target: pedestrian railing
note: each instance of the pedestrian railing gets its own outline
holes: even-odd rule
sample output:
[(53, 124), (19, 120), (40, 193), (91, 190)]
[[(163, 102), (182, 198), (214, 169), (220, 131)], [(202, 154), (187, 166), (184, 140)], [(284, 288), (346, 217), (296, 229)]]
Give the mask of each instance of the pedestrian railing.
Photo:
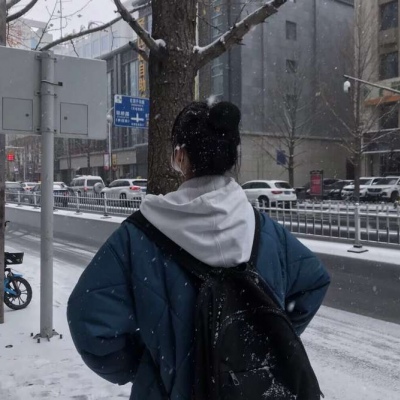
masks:
[[(282, 204), (273, 206), (261, 204), (257, 200), (253, 205), (261, 211), (265, 212), (273, 219), (285, 227), (293, 233), (319, 237), (339, 238), (349, 240), (357, 247), (364, 242), (377, 242), (400, 245), (400, 208), (392, 204), (363, 204), (339, 202), (323, 202), (319, 203), (311, 202)], [(70, 210), (78, 214), (85, 212), (102, 214), (105, 218), (112, 216), (127, 216), (139, 209), (142, 198), (138, 196), (132, 199), (109, 197), (105, 194), (97, 194), (89, 193), (84, 195), (70, 191), (67, 195), (54, 195), (54, 210)], [(26, 204), (36, 208), (40, 208), (40, 194), (30, 193), (18, 193), (6, 192), (6, 201), (20, 205)]]
[(355, 246), (360, 246), (362, 242), (376, 242), (392, 244), (400, 244), (400, 208), (392, 204), (369, 204), (347, 203), (316, 203), (298, 204), (293, 207), (283, 205), (279, 207), (270, 207), (266, 205), (255, 202), (255, 207), (265, 212), (273, 219), (294, 233), (308, 235), (335, 238), (347, 239), (353, 241)]

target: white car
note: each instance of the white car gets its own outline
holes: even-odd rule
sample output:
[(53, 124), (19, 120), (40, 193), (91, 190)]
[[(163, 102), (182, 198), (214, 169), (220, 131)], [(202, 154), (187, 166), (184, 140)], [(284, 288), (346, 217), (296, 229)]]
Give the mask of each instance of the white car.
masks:
[(85, 176), (79, 176), (73, 179), (70, 185), (70, 189), (71, 189), (76, 193), (81, 196), (85, 196), (87, 195), (92, 196), (95, 194), (94, 187), (98, 182), (104, 186), (104, 184), (103, 179), (99, 176), (94, 176), (89, 175)]
[(400, 189), (400, 177), (388, 177), (380, 179), (373, 187), (368, 188), (368, 197), (373, 199), (389, 201), (394, 202), (399, 199)]
[[(382, 177), (361, 177), (360, 180), (360, 200), (367, 200), (368, 196), (368, 189), (376, 185), (378, 181), (382, 179)], [(352, 184), (346, 186), (342, 189), (341, 196), (343, 200), (350, 199), (353, 195), (355, 186)]]
[(108, 198), (126, 200), (135, 200), (139, 201), (145, 196), (147, 188), (147, 179), (117, 179), (112, 182), (106, 187), (101, 190), (101, 195), (102, 197), (106, 196)]
[(26, 192), (30, 192), (38, 183), (32, 182), (24, 182), (23, 181), (22, 186)]
[(260, 205), (270, 206), (289, 205), (297, 202), (297, 196), (294, 189), (290, 185), (288, 182), (275, 180), (255, 180), (244, 183), (242, 187), (249, 201), (252, 203), (257, 200), (259, 201)]

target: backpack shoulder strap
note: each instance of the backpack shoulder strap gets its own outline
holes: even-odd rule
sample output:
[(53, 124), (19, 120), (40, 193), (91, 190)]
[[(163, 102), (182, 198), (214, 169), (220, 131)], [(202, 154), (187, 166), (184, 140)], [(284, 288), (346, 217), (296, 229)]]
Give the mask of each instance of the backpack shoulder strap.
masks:
[[(212, 268), (191, 255), (164, 234), (146, 219), (140, 210), (127, 217), (126, 222), (132, 223), (146, 235), (151, 240), (159, 247), (161, 251), (174, 260), (182, 267), (197, 278), (203, 281), (209, 278), (215, 272), (223, 270), (219, 268)], [(255, 269), (257, 260), (259, 243), (260, 241), (260, 222), (261, 214), (254, 208), (255, 218), (255, 233), (251, 256), (249, 263), (252, 268)]]
[(187, 252), (164, 234), (146, 219), (140, 210), (127, 217), (126, 221), (132, 223), (146, 235), (150, 240), (154, 242), (166, 256), (175, 260), (175, 261), (192, 275), (199, 279), (203, 280), (208, 279), (210, 267), (200, 261)]
[(262, 217), (260, 213), (257, 209), (253, 207), (255, 218), (255, 229), (253, 245), (251, 255), (249, 262), (249, 265), (255, 270), (256, 270), (258, 255), (259, 248), (260, 244), (261, 232), (261, 217)]

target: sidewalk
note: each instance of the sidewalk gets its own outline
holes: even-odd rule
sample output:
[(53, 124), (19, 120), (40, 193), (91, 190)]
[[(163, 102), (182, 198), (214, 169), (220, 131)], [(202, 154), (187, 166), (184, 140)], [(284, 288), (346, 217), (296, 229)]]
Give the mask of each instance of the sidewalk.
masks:
[[(39, 344), (30, 337), (30, 333), (37, 333), (39, 328), (39, 276), (40, 262), (38, 256), (26, 254), (24, 264), (18, 268), (32, 284), (34, 296), (31, 304), (27, 309), (14, 312), (6, 308), (5, 318), (6, 323), (0, 327), (0, 399), (7, 400), (56, 399), (65, 400), (69, 399), (84, 400), (129, 399), (130, 385), (122, 387), (113, 385), (99, 378), (86, 367), (75, 350), (69, 332), (66, 317), (66, 303), (69, 295), (82, 270), (82, 266), (77, 266), (55, 260), (54, 275), (54, 326), (58, 332), (63, 334), (63, 339), (55, 337), (49, 342), (43, 341)], [(400, 391), (400, 326), (352, 314), (323, 307), (304, 335), (303, 339), (327, 400), (396, 400)], [(19, 250), (7, 247), (8, 252)]]

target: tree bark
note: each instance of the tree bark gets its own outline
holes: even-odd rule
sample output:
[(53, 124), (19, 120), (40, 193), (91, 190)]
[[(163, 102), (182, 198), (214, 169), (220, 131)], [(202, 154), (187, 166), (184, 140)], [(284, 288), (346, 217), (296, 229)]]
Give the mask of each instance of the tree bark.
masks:
[(294, 163), (294, 148), (293, 146), (289, 146), (289, 150), (288, 167), (288, 175), (289, 183), (293, 188), (294, 186), (294, 172), (295, 168)]
[(360, 185), (361, 167), (361, 163), (362, 155), (357, 153), (354, 157), (354, 190), (353, 197), (356, 202), (360, 202)]
[(196, 22), (196, 0), (170, 0), (167, 5), (165, 0), (153, 0), (153, 35), (155, 39), (162, 38), (168, 45), (166, 52), (161, 58), (150, 51), (149, 66), (150, 98), (150, 108), (148, 166), (148, 192), (155, 194), (167, 193), (175, 189), (179, 183), (179, 178), (171, 168), (169, 161), (172, 150), (170, 140), (173, 123), (177, 115), (194, 97), (194, 84), (197, 70), (192, 53), (195, 42)]

